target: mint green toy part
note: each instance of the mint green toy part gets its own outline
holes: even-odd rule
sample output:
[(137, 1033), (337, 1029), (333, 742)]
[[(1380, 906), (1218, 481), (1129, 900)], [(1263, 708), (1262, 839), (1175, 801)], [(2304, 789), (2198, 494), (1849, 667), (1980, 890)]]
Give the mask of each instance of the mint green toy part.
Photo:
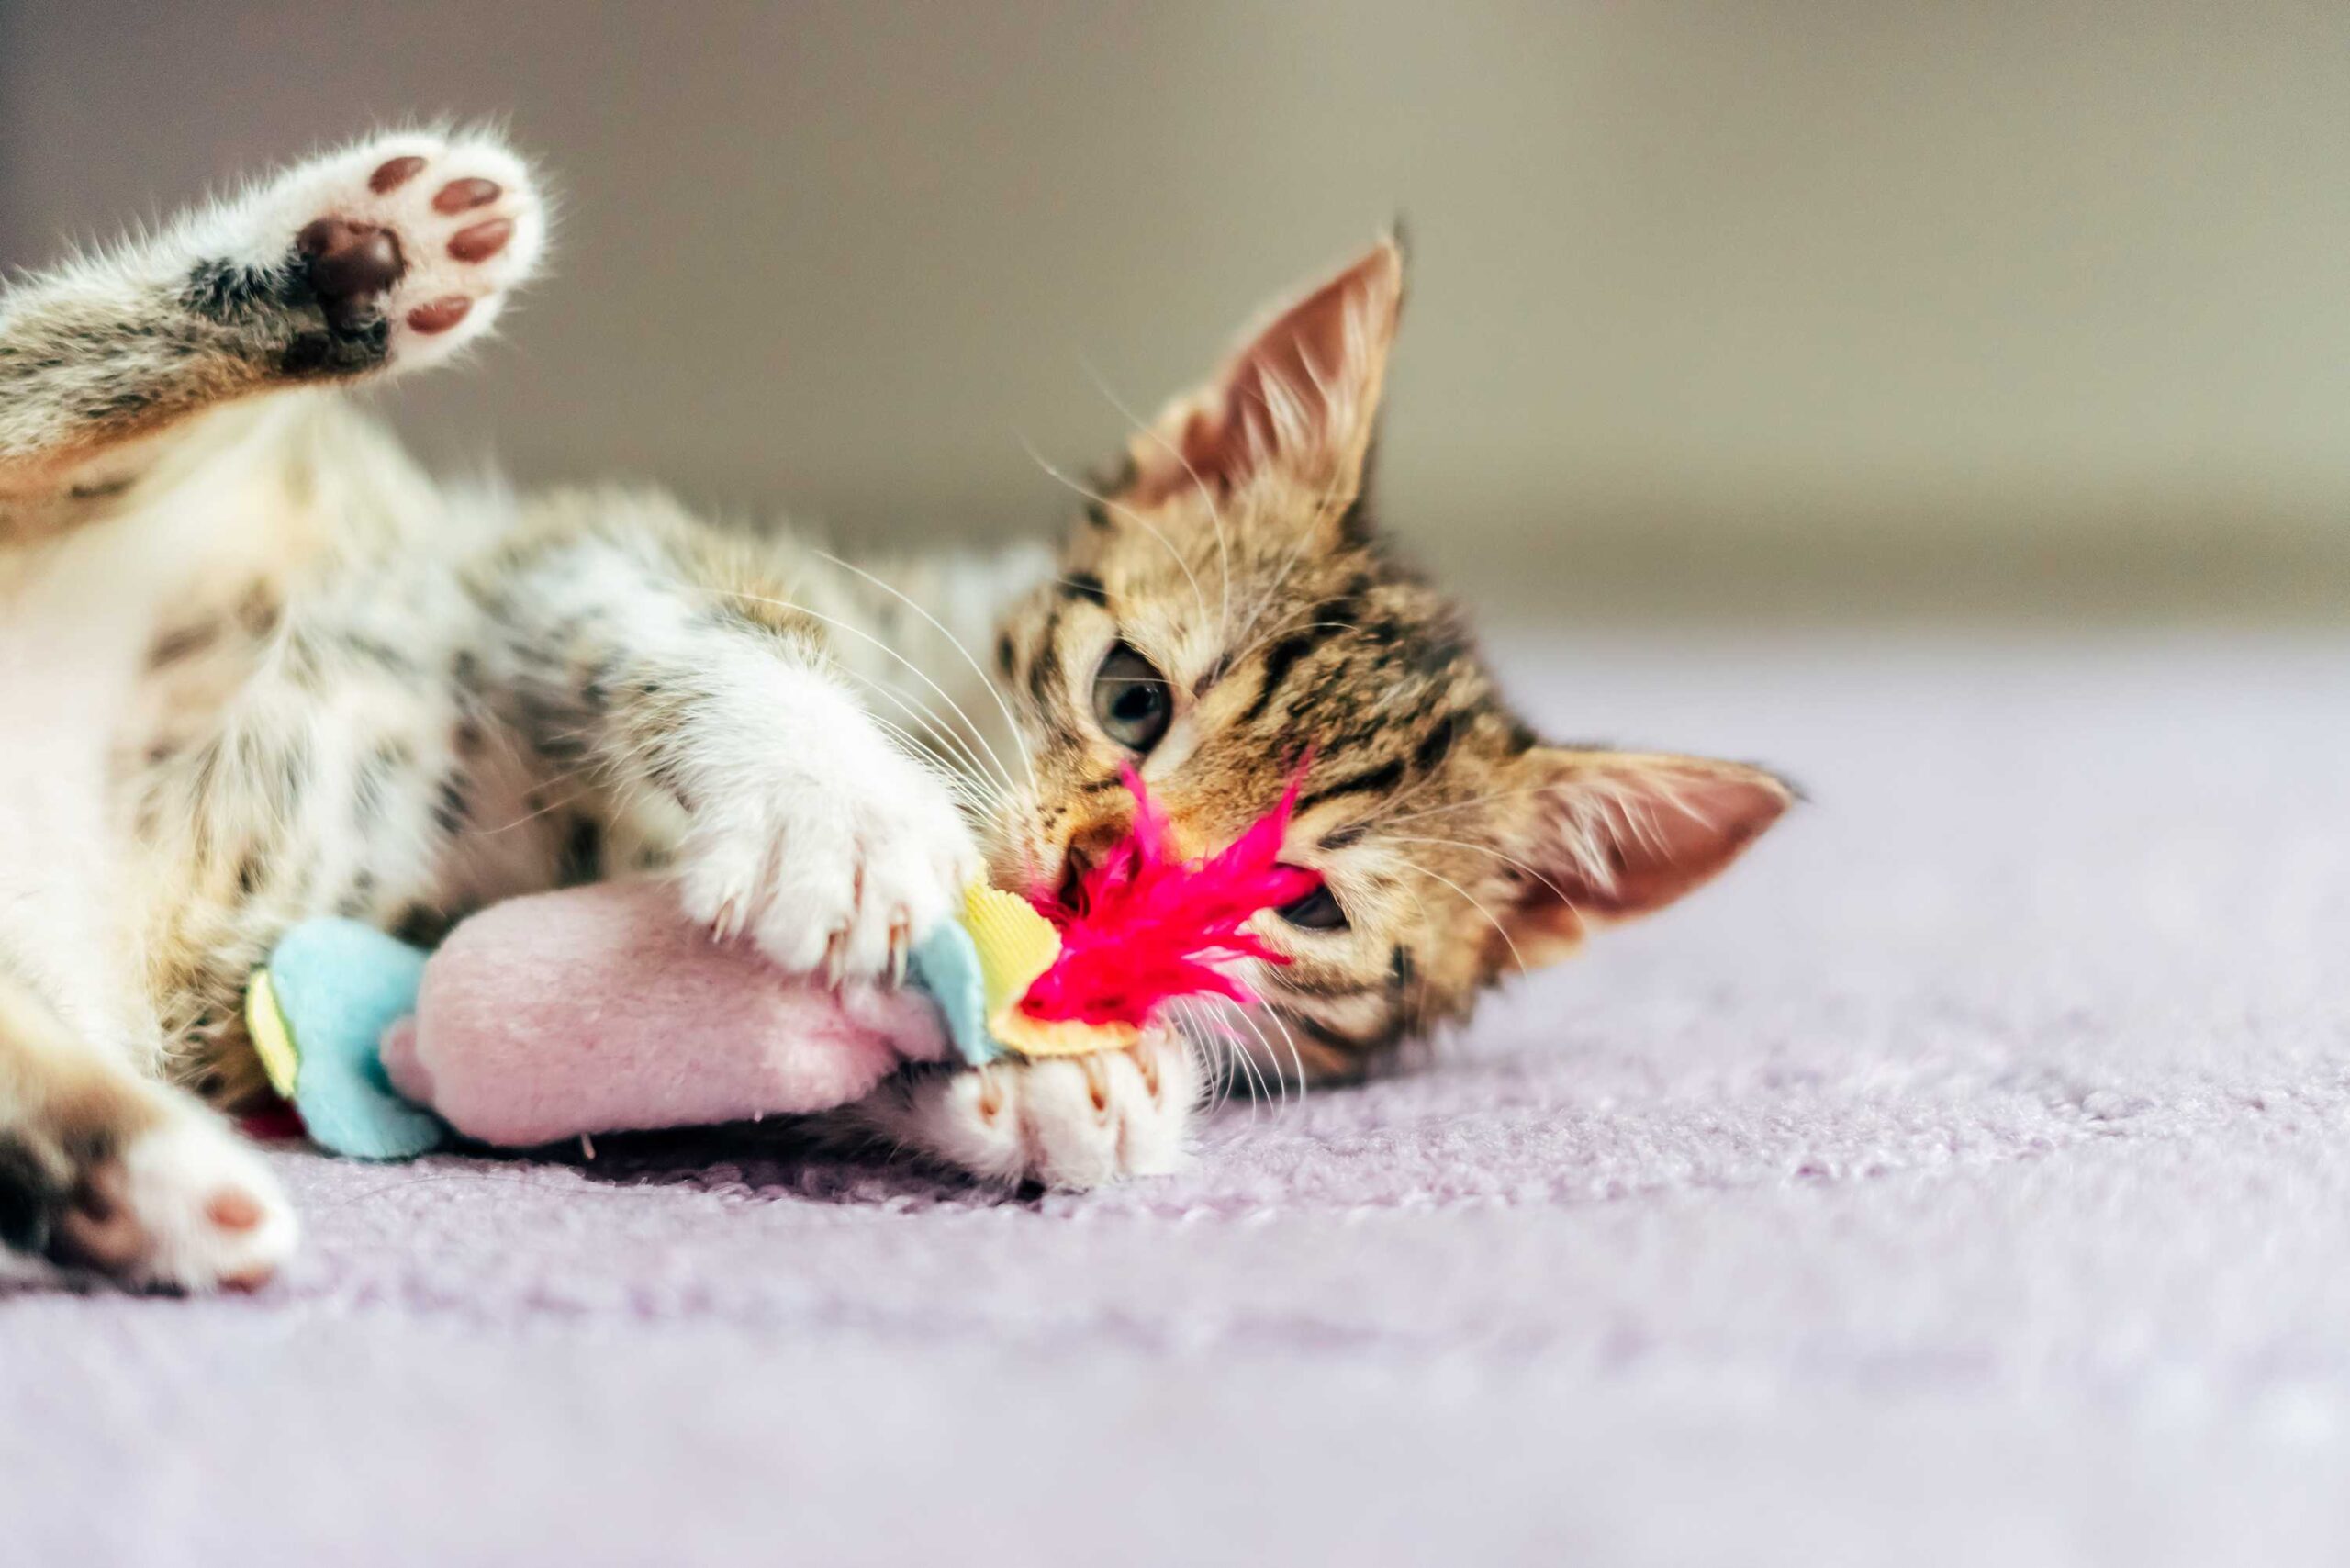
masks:
[(268, 961), (265, 984), (255, 985), (256, 1005), (274, 1004), (292, 1050), (293, 1084), (288, 1093), (312, 1139), (336, 1154), (368, 1159), (407, 1159), (448, 1143), (453, 1137), (442, 1122), (394, 1092), (382, 1064), (378, 1043), (387, 1028), (414, 1011), (427, 954), (358, 922), (321, 918), (298, 924), (285, 934)]
[(1004, 1052), (989, 1029), (984, 980), (978, 952), (968, 930), (961, 922), (943, 923), (911, 952), (908, 978), (930, 996), (938, 1008), (951, 1040), (967, 1064), (979, 1067), (995, 1059)]

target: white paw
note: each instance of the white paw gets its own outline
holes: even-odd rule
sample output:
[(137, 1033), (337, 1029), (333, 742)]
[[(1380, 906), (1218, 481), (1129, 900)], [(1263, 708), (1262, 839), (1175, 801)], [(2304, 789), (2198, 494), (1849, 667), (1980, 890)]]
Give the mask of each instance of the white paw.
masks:
[(899, 975), (911, 947), (959, 907), (962, 889), (979, 875), (979, 861), (967, 824), (941, 778), (898, 748), (852, 700), (815, 677), (798, 677), (768, 711), (777, 727), (736, 734), (730, 744), (751, 753), (729, 756), (721, 739), (699, 769), (692, 819), (677, 864), (685, 912), (723, 938), (746, 932), (770, 958), (793, 972), (820, 973), (832, 982)]
[(1123, 1177), (1171, 1172), (1183, 1162), (1190, 1123), (1203, 1095), (1204, 1076), (1190, 1047), (1178, 1038), (1158, 1036), (1130, 1051), (1028, 1062), (1004, 1061), (974, 1070), (926, 1075), (875, 1103), (871, 1114), (882, 1132), (919, 1153), (986, 1179), (1074, 1190), (1091, 1188)]
[(261, 1156), (207, 1114), (185, 1109), (134, 1138), (118, 1156), (85, 1171), (72, 1204), (58, 1218), (58, 1251), (72, 1261), (99, 1270), (126, 1283), (190, 1290), (253, 1289), (269, 1281), (295, 1249), (298, 1229), (292, 1209)]
[(408, 132), (384, 137), (292, 170), (226, 218), (238, 231), (230, 256), (258, 265), (275, 264), (294, 247), (330, 320), (339, 327), (382, 318), (390, 365), (405, 368), (431, 364), (488, 331), (513, 288), (532, 274), (544, 247), (546, 213), (530, 170), (515, 153), (493, 141)]

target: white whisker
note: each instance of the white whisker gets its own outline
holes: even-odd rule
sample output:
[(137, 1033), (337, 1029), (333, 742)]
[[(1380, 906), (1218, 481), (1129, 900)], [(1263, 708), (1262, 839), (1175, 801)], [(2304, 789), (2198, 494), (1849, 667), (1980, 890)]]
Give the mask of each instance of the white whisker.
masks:
[(1183, 1023), (1186, 1038), (1195, 1043), (1201, 1049), (1203, 1069), (1209, 1074), (1211, 1086), (1210, 1102), (1204, 1112), (1212, 1116), (1228, 1100), (1231, 1090), (1231, 1075), (1228, 1063), (1229, 1044), (1224, 1034), (1191, 999), (1181, 999), (1170, 1004)]
[[(921, 615), (946, 639), (976, 675), (1003, 716), (1015, 745), (1021, 734), (1020, 723), (990, 677), (964, 644), (935, 616), (901, 590), (863, 568), (826, 552), (817, 551), (817, 554), (890, 594)], [(1021, 752), (1033, 794), (1042, 794), (1033, 767), (1024, 748)]]
[(1404, 861), (1404, 867), (1417, 874), (1438, 881), (1451, 889), (1478, 911), (1502, 937), (1521, 974), (1530, 972), (1516, 945), (1507, 930), (1484, 904), (1456, 883), (1439, 874), (1410, 861)]
[[(1290, 1083), (1295, 1082), (1302, 1101), (1306, 1090), (1306, 1075), (1300, 1051), (1293, 1036), (1275, 1007), (1264, 1006), (1247, 1008), (1224, 997), (1226, 1004), (1252, 1031), (1266, 1052), (1267, 1059), (1281, 1080), (1281, 1100), (1286, 1105)], [(1270, 1020), (1288, 1047), (1292, 1071), (1280, 1073), (1280, 1057), (1263, 1029), (1260, 1020)]]
[(1295, 633), (1321, 629), (1351, 631), (1360, 633), (1363, 629), (1359, 623), (1344, 622), (1284, 622), (1248, 644), (1243, 651), (1229, 661), (1234, 666), (1261, 647), (1278, 638)]
[(996, 802), (1010, 802), (1011, 791), (986, 770), (984, 760), (967, 736), (947, 722), (928, 704), (874, 676), (837, 665), (844, 674), (870, 687), (875, 693), (888, 699), (920, 724), (933, 739), (920, 749), (935, 751), (938, 746), (952, 745), (953, 755), (940, 759), (954, 764), (958, 778), (988, 790)]
[[(752, 594), (744, 590), (718, 589), (730, 596), (802, 614), (861, 639), (902, 664), (943, 699), (986, 749), (1007, 786), (1016, 790), (1017, 782), (988, 744), (983, 732), (950, 693), (909, 656), (889, 645), (886, 642), (847, 622), (789, 600)], [(1032, 768), (1031, 790), (1035, 788)]]
[[(1236, 1044), (1243, 1058), (1256, 1065), (1259, 1093), (1270, 1092), (1274, 1076), (1273, 1067), (1276, 1061), (1269, 1040), (1245, 1010), (1226, 997), (1212, 996), (1203, 1000), (1221, 1005), (1222, 1011), (1228, 1013), (1253, 1036), (1264, 1058), (1260, 1060), (1249, 1051), (1246, 1043), (1235, 1036)], [(1287, 1089), (1283, 1086), (1281, 1098), (1285, 1101)]]
[(1225, 524), (1214, 493), (1186, 456), (1154, 429), (1145, 424), (1122, 400), (1095, 366), (1080, 356), (1080, 363), (1098, 389), (1133, 429), (1163, 449), (1182, 466), (1209, 511), (1218, 547), (1222, 600), (1217, 639), (1220, 644), (1229, 641), (1232, 571)]
[(1406, 835), (1382, 835), (1382, 842), (1413, 844), (1455, 847), (1486, 855), (1528, 875), (1564, 902), (1572, 902), (1567, 894), (1550, 879), (1527, 861), (1508, 855), (1493, 846), (1461, 840)]
[(1281, 1035), (1289, 1051), (1301, 1103), (1305, 1099), (1310, 1088), (1309, 1076), (1304, 1063), (1301, 1050), (1292, 1031), (1278, 1008), (1267, 1007), (1261, 1010)]
[(1202, 618), (1207, 615), (1204, 595), (1192, 566), (1163, 532), (1136, 511), (1095, 492), (1057, 467), (1030, 446), (1028, 454), (1046, 475), (1081, 497), (1134, 523), (1151, 534), (1185, 574)]
[[(1292, 545), (1264, 589), (1256, 597), (1242, 633), (1246, 636), (1267, 611), (1312, 543), (1315, 533), (1340, 492), (1350, 481), (1360, 484), (1360, 476), (1335, 471), (1313, 507), (1308, 510)], [(1266, 377), (1269, 406), (1274, 386), (1287, 392), (1286, 385), (1278, 376)]]

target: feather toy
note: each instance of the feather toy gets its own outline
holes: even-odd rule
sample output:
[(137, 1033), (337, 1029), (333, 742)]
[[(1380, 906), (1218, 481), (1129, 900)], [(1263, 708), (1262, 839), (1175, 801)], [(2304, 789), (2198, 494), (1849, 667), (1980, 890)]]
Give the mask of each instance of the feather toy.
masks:
[(967, 891), (963, 919), (945, 923), (915, 949), (905, 991), (843, 990), (775, 969), (746, 942), (714, 943), (679, 914), (672, 892), (657, 883), (603, 884), (509, 901), (469, 918), (431, 956), (351, 921), (310, 921), (287, 933), (248, 991), (248, 1024), (273, 1082), (323, 1147), (359, 1158), (405, 1159), (458, 1139), (521, 1148), (610, 1131), (691, 1126), (822, 1110), (862, 1097), (905, 1063), (1081, 1055), (1132, 1047), (1169, 1000), (1196, 994), (1254, 1002), (1235, 964), (1287, 961), (1243, 927), (1259, 912), (1312, 893), (1319, 875), (1278, 861), (1298, 786), (1223, 852), (1195, 861), (1182, 858), (1166, 817), (1132, 768), (1133, 826), (1065, 899), (1025, 897), (978, 884)]
[(1135, 801), (1134, 823), (1125, 837), (1082, 878), (1071, 905), (1040, 899), (1037, 908), (1057, 927), (1061, 949), (1051, 966), (1030, 986), (1020, 1008), (1029, 1018), (1142, 1026), (1169, 998), (1213, 993), (1246, 1005), (1257, 1000), (1225, 966), (1246, 958), (1282, 966), (1289, 960), (1241, 928), (1259, 912), (1306, 896), (1321, 884), (1319, 874), (1279, 863), (1278, 857), (1299, 790), (1294, 779), (1277, 806), (1221, 853), (1199, 862), (1187, 862), (1178, 855), (1168, 823), (1130, 765), (1124, 777)]

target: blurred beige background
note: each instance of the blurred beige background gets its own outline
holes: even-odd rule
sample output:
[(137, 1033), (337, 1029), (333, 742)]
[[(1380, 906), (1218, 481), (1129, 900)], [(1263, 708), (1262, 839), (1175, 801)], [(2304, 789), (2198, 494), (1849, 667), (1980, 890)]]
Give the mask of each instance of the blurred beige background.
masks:
[(1028, 528), (1059, 516), (1064, 499), (1023, 448), (1081, 467), (1113, 450), (1125, 422), (1097, 379), (1140, 411), (1203, 371), (1259, 305), (1408, 216), (1416, 271), (1385, 449), (1388, 515), (1455, 579), (1530, 613), (2333, 619), (2350, 578), (2350, 6), (2301, 5), (1291, 5), (431, 3), (350, 7), (261, 0), (0, 2), (0, 259), (21, 266), (315, 142), (411, 114), (496, 115), (546, 162), (565, 196), (557, 272), (470, 374), (415, 384), (390, 404), (439, 461), (498, 464), (524, 481), (604, 472), (656, 477), (711, 507), (808, 511), (855, 537)]

